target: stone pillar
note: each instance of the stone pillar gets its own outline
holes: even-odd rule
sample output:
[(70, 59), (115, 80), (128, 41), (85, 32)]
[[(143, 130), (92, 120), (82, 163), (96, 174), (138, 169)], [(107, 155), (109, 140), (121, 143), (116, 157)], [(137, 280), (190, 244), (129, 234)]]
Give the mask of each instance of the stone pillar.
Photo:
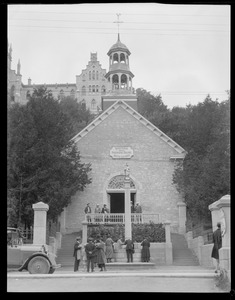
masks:
[[(215, 202), (210, 205), (209, 208), (211, 210), (212, 216), (212, 223), (214, 220), (214, 225), (216, 226), (217, 222), (221, 222), (221, 229), (224, 234), (223, 233), (222, 240), (222, 247), (219, 251), (220, 267), (227, 270), (229, 278), (230, 281), (231, 279), (231, 268), (230, 237), (230, 195), (226, 195), (222, 197), (222, 198)], [(214, 231), (214, 226), (213, 229)], [(214, 219), (213, 218), (214, 215)]]
[(130, 200), (131, 202), (130, 189), (130, 179), (126, 177), (124, 182), (125, 190), (125, 239), (130, 239), (132, 238), (131, 225), (131, 205)]
[(82, 243), (84, 246), (87, 242), (87, 223), (88, 225), (87, 221), (83, 221), (82, 224)]
[(179, 233), (181, 234), (185, 234), (186, 232), (186, 204), (183, 202), (179, 202), (177, 203), (179, 215)]
[(166, 221), (164, 222), (165, 228), (165, 259), (166, 265), (171, 265), (173, 262), (173, 258), (172, 247), (170, 231), (170, 221)]
[(46, 204), (42, 202), (38, 202), (32, 206), (34, 210), (34, 227), (33, 240), (33, 244), (37, 245), (41, 244), (40, 245), (46, 244), (46, 230), (47, 212), (49, 208), (50, 207)]
[(222, 212), (225, 225), (225, 232), (222, 239), (222, 247), (230, 247), (230, 195), (225, 195), (217, 202), (217, 206)]
[(66, 206), (61, 213), (60, 216), (60, 232), (62, 233), (66, 233)]
[(166, 221), (164, 222), (165, 228), (165, 237), (166, 243), (171, 243), (170, 228), (170, 221)]
[(217, 205), (218, 201), (215, 202), (214, 202), (210, 205), (209, 206), (209, 210), (211, 211), (212, 225), (212, 229), (214, 232), (217, 228), (217, 223), (219, 222), (220, 218), (220, 210)]

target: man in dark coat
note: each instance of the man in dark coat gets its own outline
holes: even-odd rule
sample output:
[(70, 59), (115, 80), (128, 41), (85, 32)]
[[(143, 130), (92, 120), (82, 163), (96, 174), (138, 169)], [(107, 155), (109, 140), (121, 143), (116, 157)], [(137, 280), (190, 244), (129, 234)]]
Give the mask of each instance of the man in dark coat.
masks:
[(92, 239), (90, 238), (89, 237), (88, 244), (86, 244), (85, 249), (86, 254), (87, 258), (87, 272), (89, 272), (90, 268), (90, 264), (91, 266), (91, 271), (94, 272), (94, 258), (96, 250), (95, 244), (94, 244)]
[(86, 206), (84, 211), (86, 215), (86, 218), (87, 222), (91, 222), (91, 216), (90, 215), (92, 211), (91, 210), (90, 203), (87, 203), (87, 206)]
[(81, 258), (81, 250), (82, 248), (81, 244), (81, 240), (78, 236), (76, 239), (75, 245), (74, 243), (74, 248), (73, 257), (75, 258), (74, 263), (74, 272), (78, 271), (79, 266)]
[(130, 261), (133, 262), (133, 256), (134, 248), (134, 244), (132, 240), (131, 239), (127, 239), (124, 244), (125, 245), (126, 245), (127, 260), (128, 264)]
[(215, 259), (216, 259), (216, 268), (215, 272), (217, 273), (220, 269), (219, 262), (219, 250), (222, 246), (222, 241), (221, 224), (219, 223), (217, 223), (217, 231), (216, 229), (213, 233), (213, 241), (214, 245), (212, 251), (211, 257)]

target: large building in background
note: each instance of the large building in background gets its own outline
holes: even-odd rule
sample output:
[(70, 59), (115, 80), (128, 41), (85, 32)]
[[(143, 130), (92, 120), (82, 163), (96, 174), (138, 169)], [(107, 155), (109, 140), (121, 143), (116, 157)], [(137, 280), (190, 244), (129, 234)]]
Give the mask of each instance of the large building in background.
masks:
[(8, 104), (15, 103), (25, 104), (28, 100), (29, 96), (32, 95), (34, 89), (43, 86), (50, 90), (55, 98), (60, 100), (69, 96), (75, 99), (85, 105), (87, 109), (89, 109), (91, 113), (96, 114), (102, 111), (101, 99), (103, 95), (105, 95), (111, 91), (111, 84), (109, 80), (106, 76), (106, 70), (102, 68), (101, 64), (97, 59), (97, 53), (90, 53), (90, 60), (87, 65), (86, 68), (81, 71), (80, 75), (76, 75), (76, 83), (56, 83), (52, 84), (44, 83), (32, 83), (32, 79), (28, 78), (28, 84), (23, 84), (22, 79), (20, 60), (17, 65), (17, 71), (12, 69), (12, 49), (11, 45), (8, 49)]

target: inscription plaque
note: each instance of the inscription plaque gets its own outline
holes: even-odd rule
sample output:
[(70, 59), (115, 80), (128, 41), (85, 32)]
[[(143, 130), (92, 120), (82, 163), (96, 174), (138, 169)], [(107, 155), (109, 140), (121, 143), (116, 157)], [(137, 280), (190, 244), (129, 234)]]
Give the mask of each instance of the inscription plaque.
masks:
[(110, 151), (110, 156), (113, 158), (119, 159), (126, 158), (131, 158), (133, 155), (133, 149), (130, 147), (123, 147), (119, 146), (121, 147), (112, 147), (112, 149)]

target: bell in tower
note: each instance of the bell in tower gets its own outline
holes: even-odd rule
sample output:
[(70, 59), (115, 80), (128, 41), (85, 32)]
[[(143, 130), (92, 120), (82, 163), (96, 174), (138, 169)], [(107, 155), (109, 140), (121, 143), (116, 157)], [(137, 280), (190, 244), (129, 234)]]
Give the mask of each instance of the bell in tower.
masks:
[(110, 84), (111, 88), (111, 92), (112, 92), (116, 94), (132, 94), (133, 92), (132, 84), (132, 80), (134, 76), (129, 67), (129, 56), (131, 53), (127, 47), (120, 40), (120, 36), (118, 32), (118, 39), (116, 43), (111, 47), (107, 54), (109, 57), (109, 71), (105, 76)]
[(109, 57), (109, 71), (105, 76), (109, 83), (110, 89), (102, 98), (102, 109), (105, 110), (111, 105), (118, 100), (122, 100), (132, 107), (137, 111), (137, 100), (136, 95), (132, 86), (132, 81), (134, 74), (130, 70), (129, 61), (129, 57), (131, 53), (125, 44), (120, 41), (120, 35), (118, 32), (118, 37), (117, 41), (109, 50), (107, 54)]

